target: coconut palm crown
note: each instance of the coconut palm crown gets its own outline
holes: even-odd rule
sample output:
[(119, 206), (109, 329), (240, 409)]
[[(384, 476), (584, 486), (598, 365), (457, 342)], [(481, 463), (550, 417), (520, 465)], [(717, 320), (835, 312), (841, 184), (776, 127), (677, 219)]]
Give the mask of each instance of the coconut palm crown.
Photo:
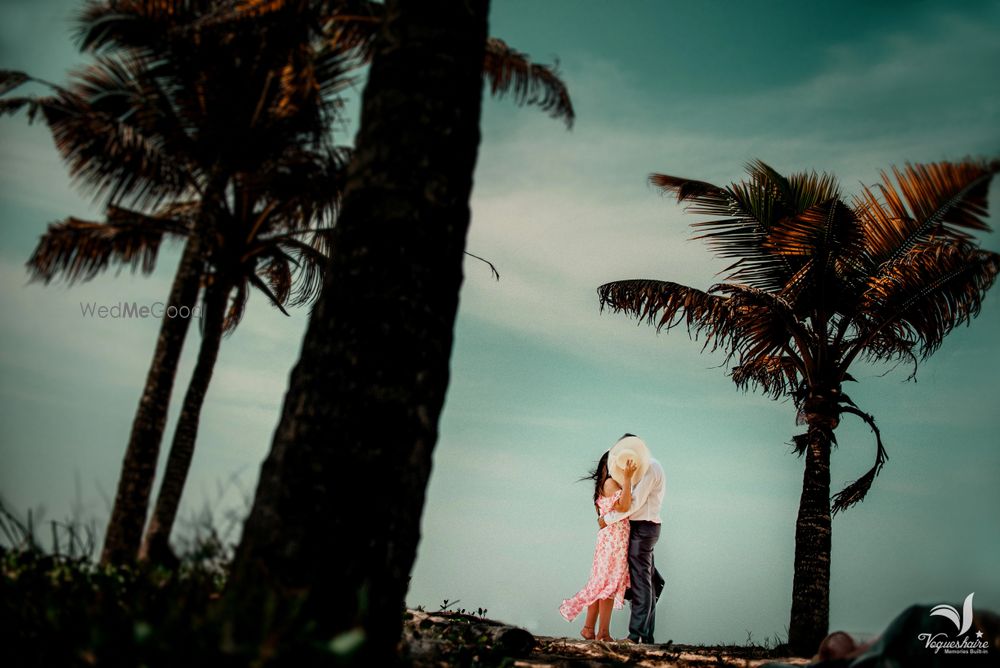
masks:
[[(812, 172), (784, 176), (759, 160), (747, 165), (748, 179), (726, 186), (653, 173), (649, 182), (689, 204), (688, 211), (713, 217), (692, 225), (718, 256), (734, 262), (723, 271), (724, 280), (705, 291), (662, 280), (622, 280), (598, 288), (601, 307), (633, 316), (666, 331), (683, 323), (693, 337), (704, 336), (704, 349), (725, 351), (735, 385), (778, 398), (791, 397), (806, 432), (792, 438), (796, 453), (806, 458), (803, 488), (796, 528), (796, 547), (789, 643), (796, 651), (811, 653), (827, 631), (831, 515), (862, 501), (888, 458), (873, 417), (860, 409), (842, 389), (853, 363), (911, 362), (914, 375), (918, 363), (939, 348), (948, 332), (976, 316), (1000, 266), (1000, 256), (978, 246), (972, 233), (990, 230), (986, 222), (988, 186), (1000, 163), (972, 160), (907, 165), (883, 174), (880, 183), (845, 201), (834, 176)], [(842, 415), (856, 415), (873, 429), (876, 449), (873, 468), (830, 498), (829, 454)]]

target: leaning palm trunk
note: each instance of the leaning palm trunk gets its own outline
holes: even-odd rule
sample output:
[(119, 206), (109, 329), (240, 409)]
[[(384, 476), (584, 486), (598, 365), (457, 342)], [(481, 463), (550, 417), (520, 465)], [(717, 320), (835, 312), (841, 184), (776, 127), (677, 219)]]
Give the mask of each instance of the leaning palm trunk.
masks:
[(252, 648), (264, 637), (285, 639), (313, 622), (322, 638), (348, 631), (363, 632), (363, 648), (353, 659), (367, 666), (391, 660), (400, 637), (404, 599), (419, 537), (419, 527), (439, 417), (445, 397), (469, 211), (468, 203), (478, 144), (487, 1), (454, 2), (390, 1), (364, 94), (361, 124), (321, 297), (311, 318), (269, 454), (263, 465), (255, 499), (238, 548), (227, 593), (232, 640)]
[(107, 528), (101, 559), (102, 563), (120, 564), (134, 560), (140, 544), (163, 431), (176, 372), (190, 321), (190, 314), (197, 302), (202, 263), (200, 235), (193, 234), (188, 237), (165, 310), (153, 358), (135, 417), (123, 464), (111, 517)]
[(796, 523), (794, 567), (791, 610), (788, 642), (795, 654), (806, 655), (813, 653), (827, 633), (829, 603), (831, 542), (830, 463), (831, 434), (837, 423), (837, 406), (823, 404), (808, 408), (806, 416), (808, 428), (804, 441), (805, 446), (803, 483)]
[(170, 564), (176, 560), (169, 546), (169, 540), (194, 452), (201, 411), (212, 376), (222, 338), (229, 290), (222, 285), (211, 285), (206, 289), (203, 337), (196, 364), (187, 389), (169, 453), (163, 478), (150, 521), (139, 554), (139, 558), (163, 564)]
[[(167, 318), (166, 314), (144, 391), (133, 425), (123, 464), (114, 506), (107, 530), (101, 559), (102, 563), (120, 564), (135, 561), (140, 549), (170, 398), (183, 344), (189, 325), (189, 317)], [(199, 214), (190, 230), (166, 310), (174, 307), (177, 313), (192, 312), (196, 305), (204, 264), (203, 249), (216, 230), (216, 197), (222, 192), (230, 177), (216, 164), (211, 171), (201, 198)], [(175, 320), (176, 330), (167, 320)]]

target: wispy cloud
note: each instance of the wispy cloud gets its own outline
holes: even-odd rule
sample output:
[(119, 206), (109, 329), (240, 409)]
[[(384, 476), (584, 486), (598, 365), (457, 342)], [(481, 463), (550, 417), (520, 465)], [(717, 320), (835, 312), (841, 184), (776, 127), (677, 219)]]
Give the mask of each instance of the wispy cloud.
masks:
[[(652, 348), (630, 334), (622, 316), (599, 315), (595, 289), (608, 280), (638, 277), (663, 278), (707, 289), (724, 266), (698, 242), (689, 241), (691, 223), (701, 218), (685, 214), (672, 198), (661, 197), (644, 183), (649, 170), (726, 182), (739, 178), (743, 161), (759, 155), (784, 170), (811, 169), (836, 171), (849, 192), (856, 180), (873, 181), (878, 170), (905, 159), (939, 159), (1000, 149), (1000, 91), (975, 96), (974, 105), (961, 104), (962, 94), (980, 88), (991, 77), (992, 63), (1000, 62), (1000, 45), (991, 26), (943, 12), (937, 33), (929, 41), (891, 32), (877, 36), (869, 46), (831, 45), (827, 66), (804, 81), (734, 99), (694, 99), (670, 104), (669, 114), (655, 114), (655, 92), (639, 90), (634, 79), (607, 62), (578, 63), (571, 70), (575, 90), (585, 100), (628, 100), (639, 118), (583, 117), (570, 135), (542, 119), (527, 119), (512, 128), (503, 122), (495, 135), (486, 133), (478, 167), (469, 247), (497, 263), (503, 276), (499, 284), (492, 283), (474, 261), (467, 261), (462, 312), (590, 356), (606, 348), (614, 336), (626, 339), (635, 359), (646, 359)], [(654, 345), (661, 356), (682, 342), (658, 340)], [(693, 348), (684, 341), (684, 355)], [(648, 330), (641, 337), (655, 339)]]
[(86, 218), (99, 216), (100, 208), (73, 186), (66, 167), (56, 151), (47, 127), (39, 121), (29, 128), (24, 117), (18, 116), (11, 118), (0, 118), (0, 199), (49, 216), (54, 219), (70, 215)]

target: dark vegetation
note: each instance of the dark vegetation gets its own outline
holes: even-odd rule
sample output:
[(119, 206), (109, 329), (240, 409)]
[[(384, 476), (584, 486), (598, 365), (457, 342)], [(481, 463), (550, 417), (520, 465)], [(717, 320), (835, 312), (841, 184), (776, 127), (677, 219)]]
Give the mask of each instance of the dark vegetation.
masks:
[[(264, 642), (250, 652), (227, 641), (225, 626), (217, 613), (235, 547), (229, 527), (215, 528), (208, 512), (190, 526), (190, 533), (179, 536), (185, 545), (176, 569), (144, 562), (129, 567), (97, 563), (97, 529), (76, 521), (39, 523), (30, 511), (21, 518), (0, 504), (0, 627), (5, 630), (5, 654), (21, 666), (152, 666), (341, 665), (351, 662), (362, 638), (355, 632), (331, 638), (306, 625), (280, 644)], [(465, 609), (459, 600), (444, 599), (432, 613), (421, 607), (402, 611), (403, 629), (401, 659), (415, 666), (510, 666), (516, 660), (525, 665), (575, 666), (588, 665), (631, 665), (642, 660), (681, 666), (743, 666), (745, 660), (762, 660), (786, 655), (776, 638), (757, 644), (749, 634), (744, 645), (692, 646), (669, 643), (646, 648), (532, 635), (529, 631), (488, 618), (486, 608)]]

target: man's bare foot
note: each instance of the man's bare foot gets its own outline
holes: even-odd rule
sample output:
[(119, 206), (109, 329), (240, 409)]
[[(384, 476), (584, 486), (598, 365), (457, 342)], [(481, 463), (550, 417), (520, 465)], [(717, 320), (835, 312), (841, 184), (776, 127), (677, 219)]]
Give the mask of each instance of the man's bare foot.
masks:
[(592, 640), (595, 639), (594, 627), (590, 627), (584, 626), (580, 633), (581, 637), (588, 640)]

